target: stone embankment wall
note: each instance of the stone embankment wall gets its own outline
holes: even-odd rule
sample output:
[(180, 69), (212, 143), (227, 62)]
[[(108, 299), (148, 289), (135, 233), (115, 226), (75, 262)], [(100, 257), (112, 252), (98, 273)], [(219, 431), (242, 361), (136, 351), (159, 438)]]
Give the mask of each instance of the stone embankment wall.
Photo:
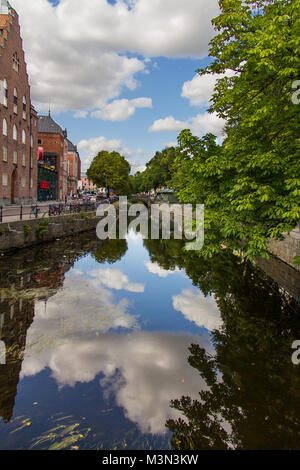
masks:
[(294, 259), (296, 256), (300, 257), (300, 226), (299, 226), (293, 230), (293, 231), (286, 235), (284, 241), (273, 240), (269, 241), (268, 250), (270, 253), (291, 266), (296, 270), (300, 271), (300, 266), (296, 266), (294, 263)]
[(300, 303), (300, 271), (296, 270), (288, 264), (284, 262), (272, 255), (267, 259), (257, 258), (256, 261), (257, 265), (272, 279), (287, 292), (296, 300)]
[(73, 235), (74, 234), (92, 230), (95, 230), (99, 219), (96, 215), (96, 212), (88, 212), (84, 214), (79, 214), (65, 215), (42, 219), (34, 219), (9, 223), (0, 223), (0, 252), (5, 253), (17, 249), (24, 248), (42, 243), (51, 241)]

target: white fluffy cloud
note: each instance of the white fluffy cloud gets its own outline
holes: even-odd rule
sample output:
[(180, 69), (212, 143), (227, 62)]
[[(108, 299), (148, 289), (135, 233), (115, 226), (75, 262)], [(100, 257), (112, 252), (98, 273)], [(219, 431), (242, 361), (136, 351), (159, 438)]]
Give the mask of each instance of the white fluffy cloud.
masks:
[(223, 133), (225, 124), (225, 120), (218, 117), (216, 113), (209, 114), (211, 113), (207, 112), (203, 114), (198, 114), (198, 115), (190, 119), (190, 126), (191, 130), (194, 135), (201, 136), (207, 133), (211, 133), (218, 137), (221, 141), (223, 137)]
[(217, 80), (226, 77), (231, 77), (235, 75), (234, 71), (229, 71), (225, 74), (213, 75), (210, 74), (201, 76), (197, 74), (194, 78), (190, 81), (185, 82), (182, 87), (182, 92), (181, 96), (184, 98), (187, 98), (192, 106), (203, 107), (208, 107), (211, 98), (213, 94), (214, 88), (216, 84)]
[(207, 106), (210, 100), (213, 93), (214, 87), (216, 83), (216, 78), (211, 75), (206, 75), (202, 76), (196, 75), (192, 80), (184, 83), (182, 87), (182, 92), (181, 96), (188, 99), (191, 105), (196, 106)]
[[(61, 0), (55, 8), (46, 0), (37, 0), (29, 2), (22, 0), (12, 0), (13, 6), (19, 14), (28, 69), (31, 80), (33, 101), (40, 110), (47, 110), (50, 102), (52, 111), (74, 110), (77, 116), (82, 117), (78, 112), (89, 110), (102, 109), (108, 101), (118, 97), (125, 86), (132, 90), (138, 85), (136, 75), (140, 72), (145, 72), (149, 62), (149, 57), (159, 56), (178, 57), (194, 56), (199, 58), (207, 55), (208, 42), (213, 33), (210, 19), (218, 14), (218, 4), (217, 0), (158, 0), (138, 0), (132, 1), (118, 0), (112, 5), (105, 0)], [(138, 54), (148, 58), (145, 60), (132, 56)]]
[(182, 271), (178, 268), (177, 268), (173, 270), (166, 270), (162, 268), (156, 263), (149, 262), (145, 262), (145, 265), (150, 273), (155, 274), (162, 278), (165, 278), (171, 274), (177, 274)]
[(206, 113), (197, 115), (187, 120), (186, 122), (177, 120), (172, 116), (162, 119), (156, 120), (149, 129), (150, 132), (157, 132), (174, 131), (178, 132), (184, 129), (191, 129), (192, 133), (195, 135), (201, 136), (209, 132), (214, 134), (220, 139), (222, 139), (225, 122), (224, 120), (218, 117), (216, 113), (209, 114), (211, 113), (206, 112)]
[(103, 120), (116, 121), (122, 121), (127, 119), (134, 114), (137, 108), (152, 108), (152, 98), (142, 98), (138, 98), (130, 100), (125, 99), (119, 100), (115, 100), (103, 107), (103, 108), (93, 112), (92, 116)]
[(84, 278), (79, 270), (73, 270), (65, 279), (63, 288), (45, 302), (41, 301), (35, 303), (35, 320), (28, 331), (27, 344), (27, 353), (30, 358), (29, 365), (25, 364), (22, 375), (34, 375), (43, 369), (45, 362), (55, 349), (62, 343), (64, 338), (79, 333), (106, 334), (109, 330), (121, 327), (131, 330), (139, 328), (136, 317), (129, 314), (129, 301), (125, 298), (117, 302), (114, 298), (112, 292), (100, 285), (96, 286), (93, 280)]
[(180, 131), (186, 128), (191, 129), (192, 133), (199, 136), (209, 133), (216, 135), (221, 141), (223, 137), (223, 132), (225, 124), (224, 120), (218, 117), (216, 113), (209, 113), (205, 110), (209, 107), (211, 97), (212, 97), (217, 80), (225, 77), (231, 77), (235, 75), (235, 72), (228, 70), (226, 74), (212, 75), (207, 75), (201, 76), (197, 74), (192, 80), (184, 83), (182, 87), (182, 92), (181, 96), (188, 99), (191, 105), (196, 107), (205, 108), (204, 112), (200, 113), (184, 122), (185, 121), (176, 120), (172, 115), (163, 119), (156, 120), (149, 129), (149, 131)]
[(168, 117), (161, 119), (157, 120), (150, 126), (149, 131), (150, 132), (171, 131), (180, 131), (184, 129), (185, 128), (189, 127), (188, 123), (177, 120), (172, 116), (168, 116)]
[(93, 159), (98, 153), (98, 152), (103, 150), (111, 152), (114, 151), (118, 152), (129, 160), (132, 155), (132, 151), (122, 144), (121, 140), (115, 139), (110, 140), (105, 138), (103, 135), (99, 137), (93, 138), (86, 140), (82, 140), (77, 144), (78, 149), (84, 151), (88, 156), (82, 159), (82, 170), (85, 171), (90, 165)]
[[(22, 377), (36, 374), (46, 368), (50, 369), (52, 376), (57, 382), (59, 386), (73, 386), (77, 383), (87, 383), (94, 380), (96, 376), (101, 374), (105, 377), (100, 381), (99, 392), (102, 387), (105, 396), (113, 395), (118, 406), (123, 408), (126, 418), (137, 424), (142, 433), (162, 434), (166, 432), (165, 423), (168, 418), (178, 419), (180, 413), (170, 407), (170, 400), (186, 395), (196, 399), (199, 391), (207, 389), (206, 384), (197, 371), (187, 365), (188, 349), (191, 343), (199, 343), (200, 337), (184, 334), (174, 334), (170, 333), (137, 331), (129, 334), (119, 334), (109, 333), (91, 336), (86, 333), (64, 337), (50, 349), (41, 341), (39, 334), (43, 337), (47, 332), (39, 318), (35, 317), (34, 324), (28, 329), (28, 340), (21, 372)], [(31, 344), (35, 344), (35, 350), (31, 349)]]
[(107, 49), (124, 52), (130, 51), (150, 57), (159, 56), (190, 56), (201, 57), (207, 54), (208, 41), (213, 34), (211, 19), (218, 14), (218, 0), (187, 0), (183, 2), (179, 0), (117, 0), (113, 6), (105, 0), (61, 0), (58, 12), (60, 23), (64, 22), (64, 37), (75, 44), (81, 42), (85, 43), (96, 42)]
[(184, 289), (179, 295), (173, 296), (173, 306), (175, 310), (179, 311), (190, 321), (195, 323), (200, 327), (204, 327), (209, 330), (218, 329), (222, 326), (222, 321), (218, 306), (214, 297), (205, 297), (201, 292), (190, 289)]
[(144, 292), (145, 285), (140, 283), (134, 283), (130, 282), (128, 276), (116, 269), (108, 268), (98, 268), (98, 269), (90, 272), (89, 275), (94, 278), (94, 286), (103, 285), (111, 289), (121, 290), (125, 290), (131, 292), (140, 293)]
[[(101, 151), (106, 151), (110, 152), (115, 151), (119, 153), (125, 157), (128, 161), (131, 166), (131, 173), (135, 173), (137, 171), (143, 171), (146, 167), (141, 160), (147, 160), (147, 154), (139, 149), (133, 151), (124, 145), (121, 140), (117, 139), (112, 139), (110, 140), (103, 136), (99, 137), (93, 138), (86, 140), (81, 140), (77, 146), (79, 150), (84, 152), (88, 155), (86, 156), (81, 155), (82, 167), (82, 171), (86, 171), (86, 170), (90, 165), (94, 157)], [(135, 160), (134, 155), (136, 158)]]

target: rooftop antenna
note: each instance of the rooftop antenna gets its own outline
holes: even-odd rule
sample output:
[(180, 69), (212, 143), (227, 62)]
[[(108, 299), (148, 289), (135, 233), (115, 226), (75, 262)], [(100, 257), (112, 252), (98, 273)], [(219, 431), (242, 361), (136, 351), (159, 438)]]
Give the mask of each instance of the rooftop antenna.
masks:
[(51, 96), (49, 99), (49, 118), (51, 115)]

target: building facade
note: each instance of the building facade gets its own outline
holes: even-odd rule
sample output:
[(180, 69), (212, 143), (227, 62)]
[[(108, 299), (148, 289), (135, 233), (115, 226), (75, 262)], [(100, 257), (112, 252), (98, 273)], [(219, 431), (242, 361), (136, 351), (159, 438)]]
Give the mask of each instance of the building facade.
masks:
[(81, 162), (77, 147), (68, 139), (68, 195), (76, 195), (79, 189), (78, 184), (79, 179), (80, 181), (81, 175)]
[[(67, 129), (63, 130), (52, 118), (49, 111), (49, 116), (39, 116), (38, 121), (38, 144), (39, 148), (38, 161), (39, 171), (37, 184), (38, 188), (39, 200), (43, 200), (53, 199), (53, 190), (55, 184), (55, 200), (63, 200), (68, 193), (68, 148)], [(50, 181), (52, 175), (52, 188), (50, 188)]]
[(85, 192), (92, 191), (97, 191), (97, 185), (96, 185), (90, 180), (88, 178), (86, 174), (87, 173), (81, 173), (81, 185), (82, 191), (87, 191)]
[(0, 205), (27, 203), (36, 202), (37, 192), (37, 114), (31, 103), (30, 88), (17, 13), (6, 0), (0, 0)]

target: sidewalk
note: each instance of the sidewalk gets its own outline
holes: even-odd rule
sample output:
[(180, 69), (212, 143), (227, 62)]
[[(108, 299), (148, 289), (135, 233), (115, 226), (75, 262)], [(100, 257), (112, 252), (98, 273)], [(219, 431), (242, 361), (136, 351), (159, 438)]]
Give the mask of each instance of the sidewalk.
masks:
[(16, 205), (4, 206), (0, 207), (0, 223), (4, 223), (15, 222), (15, 221), (36, 219), (50, 215), (49, 214), (49, 206), (57, 206), (61, 205), (63, 208), (61, 215), (71, 213), (65, 208), (71, 205), (73, 206), (78, 205), (82, 205), (84, 209), (85, 204), (81, 201), (73, 200), (69, 199), (67, 203), (59, 201), (44, 202), (40, 202), (35, 204), (27, 205)]

